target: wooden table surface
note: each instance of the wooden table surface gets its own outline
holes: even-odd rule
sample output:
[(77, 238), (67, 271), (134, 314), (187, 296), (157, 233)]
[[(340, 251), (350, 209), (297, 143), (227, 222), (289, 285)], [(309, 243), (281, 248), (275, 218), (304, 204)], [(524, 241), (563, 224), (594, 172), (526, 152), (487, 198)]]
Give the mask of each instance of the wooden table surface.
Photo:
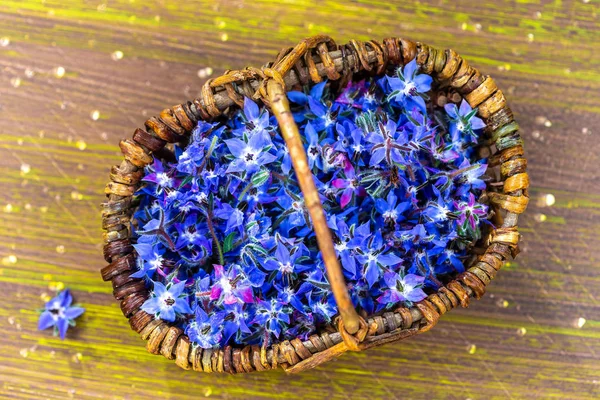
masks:
[[(600, 397), (600, 56), (600, 6), (596, 0), (561, 1), (437, 0), (415, 2), (363, 1), (255, 1), (0, 0), (0, 185), (0, 398), (286, 398), (512, 399), (530, 398), (591, 399)], [(315, 370), (295, 377), (276, 372), (236, 376), (205, 375), (180, 369), (165, 359), (147, 354), (142, 341), (129, 327), (112, 295), (111, 285), (100, 280), (99, 269), (103, 266), (99, 206), (110, 166), (119, 160), (118, 142), (160, 109), (196, 97), (204, 80), (227, 69), (261, 65), (282, 48), (315, 33), (331, 34), (340, 44), (348, 40), (404, 36), (441, 48), (452, 47), (485, 73), (492, 74), (504, 90), (522, 128), (532, 182), (530, 207), (522, 220), (522, 254), (503, 269), (482, 300), (445, 316), (435, 329), (415, 339), (357, 354), (348, 354)], [(65, 285), (88, 310), (63, 342), (35, 328), (43, 299)]]

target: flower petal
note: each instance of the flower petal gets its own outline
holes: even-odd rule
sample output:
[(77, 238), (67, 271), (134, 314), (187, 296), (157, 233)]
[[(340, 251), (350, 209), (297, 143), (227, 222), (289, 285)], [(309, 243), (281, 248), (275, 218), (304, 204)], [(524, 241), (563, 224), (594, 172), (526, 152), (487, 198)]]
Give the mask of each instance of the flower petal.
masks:
[(465, 99), (463, 99), (460, 105), (459, 112), (460, 115), (463, 116), (467, 115), (468, 113), (472, 111), (472, 107), (469, 104)]
[(374, 285), (377, 281), (379, 278), (379, 268), (375, 262), (371, 261), (372, 262), (369, 262), (365, 271), (365, 278), (370, 287), (374, 286)]
[(452, 103), (447, 103), (444, 107), (444, 109), (448, 115), (451, 119), (457, 119), (458, 117), (457, 110), (458, 112), (456, 104)]
[(161, 309), (159, 316), (159, 318), (165, 321), (172, 322), (174, 322), (176, 318), (176, 314), (173, 306), (168, 306), (170, 307), (165, 307)]
[(404, 75), (406, 81), (413, 81), (418, 66), (417, 65), (416, 58), (414, 59), (404, 66), (403, 71), (403, 77)]
[(290, 101), (297, 104), (304, 105), (308, 102), (308, 97), (304, 93), (297, 91), (289, 91), (288, 93), (287, 91), (287, 96)]
[(244, 113), (247, 119), (251, 121), (255, 120), (259, 117), (260, 111), (258, 105), (248, 97), (244, 97)]
[(348, 188), (344, 190), (340, 199), (340, 204), (342, 208), (345, 208), (349, 203), (352, 199), (353, 194), (353, 190), (349, 188)]
[(224, 141), (227, 146), (229, 150), (234, 156), (239, 158), (243, 153), (247, 145), (246, 143), (239, 139), (232, 139), (224, 140)]
[(428, 75), (424, 74), (420, 74), (415, 77), (414, 82), (416, 86), (417, 92), (421, 93), (425, 93), (427, 92), (431, 89), (431, 85), (433, 81), (432, 77)]
[(69, 319), (67, 320), (72, 320), (78, 317), (84, 313), (85, 309), (81, 307), (71, 307), (67, 308), (64, 312), (65, 318)]
[(60, 292), (57, 298), (59, 300), (61, 307), (69, 307), (72, 303), (73, 299), (69, 289), (65, 289), (64, 291)]
[(477, 117), (472, 117), (470, 120), (471, 128), (474, 130), (479, 130), (485, 128), (486, 126), (485, 122), (481, 119)]
[(175, 301), (174, 309), (177, 313), (182, 314), (192, 314), (193, 312), (189, 305), (187, 299), (183, 298), (177, 298)]
[(156, 297), (159, 297), (163, 295), (167, 290), (165, 286), (159, 281), (153, 281), (153, 290), (155, 294)]
[(61, 340), (64, 340), (69, 326), (69, 323), (67, 319), (58, 319), (56, 326), (58, 330)]
[(159, 299), (156, 297), (151, 297), (144, 302), (140, 308), (147, 313), (152, 315), (156, 314), (159, 310)]
[(48, 311), (43, 311), (45, 312), (42, 312), (39, 318), (38, 325), (38, 330), (44, 330), (54, 325), (55, 324), (55, 320), (52, 313)]

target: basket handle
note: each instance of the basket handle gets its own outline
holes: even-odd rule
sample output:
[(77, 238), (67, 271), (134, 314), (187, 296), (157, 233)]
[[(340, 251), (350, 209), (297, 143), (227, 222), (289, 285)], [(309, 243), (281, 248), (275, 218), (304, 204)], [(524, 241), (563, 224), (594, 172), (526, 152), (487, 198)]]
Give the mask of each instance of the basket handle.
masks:
[(345, 330), (352, 335), (358, 332), (360, 328), (366, 327), (366, 323), (357, 313), (351, 301), (338, 258), (336, 254), (330, 230), (327, 224), (324, 211), (309, 166), (298, 128), (293, 118), (285, 90), (281, 83), (274, 79), (267, 79), (267, 91), (271, 109), (277, 120), (283, 137), (286, 143), (305, 203), (311, 217), (318, 245), (322, 255), (331, 287), (341, 318), (340, 331)]

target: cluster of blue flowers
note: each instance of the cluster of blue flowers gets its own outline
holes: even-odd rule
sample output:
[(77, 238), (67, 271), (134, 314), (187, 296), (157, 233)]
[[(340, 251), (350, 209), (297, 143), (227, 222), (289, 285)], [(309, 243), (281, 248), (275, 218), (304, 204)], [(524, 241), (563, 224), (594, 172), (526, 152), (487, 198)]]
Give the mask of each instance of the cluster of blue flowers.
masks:
[[(179, 324), (193, 342), (204, 348), (233, 343), (250, 344), (307, 336), (333, 319), (337, 311), (308, 214), (285, 145), (273, 116), (248, 98), (242, 108), (225, 121), (199, 122), (187, 146), (175, 149), (176, 162), (156, 161), (147, 169), (136, 215), (138, 269), (132, 276), (146, 279), (153, 292), (142, 308), (158, 318)], [(471, 245), (481, 237), (481, 222), (487, 218), (487, 207), (476, 200), (486, 184), (482, 178), (487, 164), (474, 161), (473, 147), (484, 124), (466, 102), (437, 107), (425, 104), (433, 79), (418, 72), (414, 61), (390, 76), (350, 83), (336, 99), (330, 95), (328, 82), (315, 84), (309, 92), (288, 92), (296, 122), (304, 136), (309, 163), (325, 210), (353, 303), (368, 314), (419, 301), (456, 273), (464, 270), (463, 261)]]

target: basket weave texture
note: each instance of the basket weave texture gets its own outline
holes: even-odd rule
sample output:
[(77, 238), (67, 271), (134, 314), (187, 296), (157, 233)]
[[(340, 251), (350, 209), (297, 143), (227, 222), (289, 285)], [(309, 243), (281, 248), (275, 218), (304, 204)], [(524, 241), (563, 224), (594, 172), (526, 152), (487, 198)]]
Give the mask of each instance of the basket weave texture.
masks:
[[(198, 99), (163, 110), (158, 117), (152, 117), (145, 122), (145, 129), (136, 129), (132, 138), (119, 142), (124, 158), (120, 165), (113, 166), (105, 190), (108, 199), (103, 205), (104, 257), (109, 264), (101, 270), (102, 279), (113, 282), (114, 294), (131, 326), (147, 343), (148, 351), (175, 361), (181, 368), (207, 372), (241, 373), (273, 369), (279, 366), (292, 373), (312, 368), (349, 350), (358, 351), (407, 338), (432, 328), (443, 314), (458, 306), (467, 307), (471, 297), (480, 298), (505, 261), (518, 253), (518, 217), (527, 207), (529, 180), (518, 126), (502, 92), (491, 77), (483, 75), (453, 50), (438, 50), (425, 44), (397, 38), (363, 42), (353, 40), (340, 47), (328, 36), (316, 36), (304, 40), (294, 47), (282, 50), (275, 61), (263, 67), (232, 71), (206, 82)], [(199, 120), (210, 120), (243, 106), (244, 96), (260, 100), (275, 114), (294, 160), (295, 173), (300, 177), (298, 161), (305, 153), (294, 156), (294, 143), (288, 140), (298, 139), (284, 91), (298, 84), (318, 83), (326, 78), (342, 87), (356, 74), (382, 75), (390, 68), (404, 65), (416, 58), (421, 72), (431, 75), (439, 86), (458, 98), (463, 97), (487, 124), (478, 150), (486, 155), (493, 180), (484, 194), (495, 214), (495, 226), (464, 272), (433, 294), (409, 308), (403, 307), (364, 319), (356, 313), (349, 301), (337, 259), (327, 261), (327, 232), (319, 232), (315, 221), (315, 229), (340, 313), (337, 326), (310, 336), (307, 340), (293, 339), (263, 347), (257, 345), (206, 349), (193, 345), (181, 329), (144, 312), (140, 308), (149, 296), (145, 281), (129, 277), (136, 267), (136, 258), (131, 239), (131, 219), (136, 206), (131, 197), (139, 189), (145, 166), (155, 158), (169, 156), (170, 144), (179, 142), (189, 135)], [(306, 201), (314, 194), (302, 187)], [(315, 215), (323, 211), (315, 203)]]

